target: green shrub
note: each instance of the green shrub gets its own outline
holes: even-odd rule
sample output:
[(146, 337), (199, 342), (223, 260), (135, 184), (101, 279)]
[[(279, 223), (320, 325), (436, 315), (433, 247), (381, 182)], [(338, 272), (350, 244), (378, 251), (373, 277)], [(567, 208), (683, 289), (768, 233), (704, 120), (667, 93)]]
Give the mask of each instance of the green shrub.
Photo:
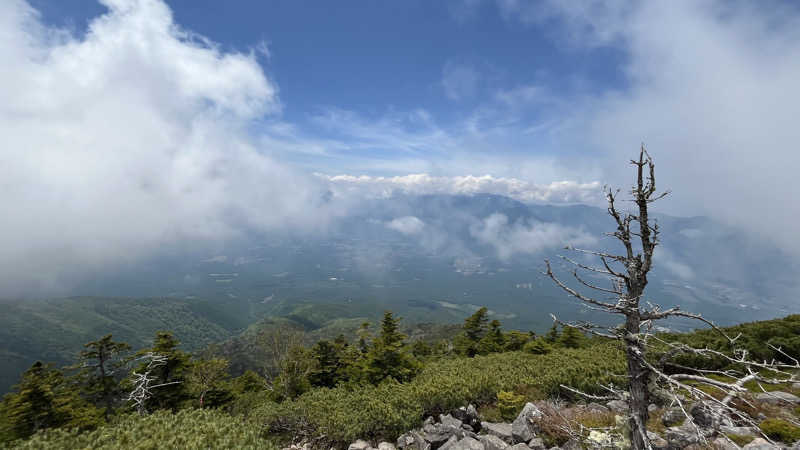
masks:
[(291, 401), (263, 404), (252, 414), (272, 432), (311, 436), (324, 435), (333, 443), (348, 443), (360, 438), (394, 440), (399, 434), (419, 425), (425, 416), (443, 413), (467, 404), (485, 405), (495, 401), (497, 391), (540, 392), (544, 395), (553, 396), (560, 393), (560, 383), (593, 393), (600, 393), (599, 384), (617, 383), (620, 379), (611, 374), (623, 373), (625, 368), (622, 354), (612, 345), (603, 344), (584, 349), (562, 349), (546, 355), (532, 355), (520, 352), (501, 353), (484, 356), (454, 358), (432, 361), (413, 381), (403, 384), (389, 380), (377, 386), (344, 386), (314, 389)]
[(514, 420), (523, 406), (525, 401), (524, 396), (515, 394), (514, 392), (506, 391), (500, 391), (497, 395), (497, 406), (499, 409), (502, 417), (506, 420)]
[(753, 436), (747, 435), (727, 434), (725, 436), (739, 446), (743, 447), (753, 441), (756, 438)]
[(800, 439), (800, 427), (799, 427), (783, 419), (774, 418), (765, 420), (759, 425), (764, 434), (773, 439), (787, 443), (791, 443)]
[(523, 350), (527, 353), (538, 355), (542, 355), (550, 353), (553, 349), (552, 345), (550, 344), (542, 338), (538, 338), (528, 342), (524, 345)]
[(217, 411), (205, 409), (187, 409), (174, 414), (167, 411), (160, 411), (148, 416), (141, 417), (133, 415), (127, 416), (114, 425), (108, 425), (89, 432), (80, 433), (76, 430), (58, 429), (47, 430), (37, 434), (27, 441), (15, 441), (10, 448), (43, 450), (52, 449), (133, 449), (137, 450), (166, 448), (243, 449), (275, 449), (275, 446), (260, 437), (260, 428), (253, 424)]

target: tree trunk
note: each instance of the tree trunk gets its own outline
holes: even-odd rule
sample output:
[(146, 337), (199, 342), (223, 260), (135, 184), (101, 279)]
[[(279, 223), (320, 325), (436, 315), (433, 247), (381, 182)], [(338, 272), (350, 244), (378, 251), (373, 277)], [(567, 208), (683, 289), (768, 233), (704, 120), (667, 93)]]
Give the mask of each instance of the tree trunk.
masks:
[(646, 425), (649, 418), (648, 408), (649, 404), (649, 398), (648, 383), (650, 374), (648, 369), (642, 362), (645, 352), (639, 339), (640, 327), (640, 319), (637, 307), (637, 311), (626, 316), (626, 332), (625, 341), (629, 383), (629, 411), (630, 415), (629, 422), (632, 450), (644, 450), (649, 448), (649, 441), (646, 437)]

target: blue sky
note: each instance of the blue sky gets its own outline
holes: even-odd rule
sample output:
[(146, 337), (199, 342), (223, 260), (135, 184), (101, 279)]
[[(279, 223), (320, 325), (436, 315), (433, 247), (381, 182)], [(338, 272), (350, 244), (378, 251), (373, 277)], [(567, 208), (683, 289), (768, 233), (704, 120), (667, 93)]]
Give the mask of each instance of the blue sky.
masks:
[[(258, 60), (278, 86), (286, 120), (304, 122), (324, 108), (335, 107), (377, 117), (388, 112), (422, 108), (434, 114), (443, 124), (462, 119), (475, 107), (500, 91), (532, 83), (543, 84), (566, 95), (577, 89), (597, 90), (624, 86), (625, 78), (620, 66), (625, 55), (611, 45), (588, 48), (575, 46), (563, 41), (557, 20), (541, 24), (522, 24), (502, 14), (501, 9), (490, 3), (408, 1), (400, 2), (365, 2), (260, 1), (244, 0), (219, 1), (173, 0), (167, 2), (172, 10), (175, 22), (220, 44), (225, 48), (246, 52), (263, 42), (268, 45), (270, 57)], [(77, 32), (84, 30), (88, 21), (106, 11), (102, 5), (86, 0), (32, 1), (40, 10), (46, 23), (70, 27)], [(453, 83), (459, 83), (459, 73), (462, 83), (448, 91), (442, 83), (447, 74), (454, 78)]]
[(659, 211), (679, 215), (705, 215), (771, 238), (800, 255), (795, 225), (800, 216), (798, 172), (800, 132), (800, 4), (788, 1), (675, 0), (671, 2), (607, 0), (471, 0), (380, 2), (109, 0), (7, 0), (0, 2), (0, 99), (0, 175), (6, 207), (18, 212), (0, 223), (0, 267), (16, 278), (68, 266), (101, 267), (125, 254), (133, 260), (175, 240), (225, 238), (247, 229), (320, 230), (358, 205), (358, 199), (395, 193), (502, 194), (525, 202), (602, 204), (601, 185), (625, 187), (631, 182), (628, 161), (644, 141), (656, 161), (660, 186), (674, 191)]

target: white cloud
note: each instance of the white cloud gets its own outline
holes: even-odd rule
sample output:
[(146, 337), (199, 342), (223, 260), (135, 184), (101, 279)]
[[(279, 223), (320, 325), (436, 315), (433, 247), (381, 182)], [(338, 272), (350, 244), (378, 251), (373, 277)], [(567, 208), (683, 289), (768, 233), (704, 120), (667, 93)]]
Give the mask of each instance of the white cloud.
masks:
[(396, 218), (390, 221), (386, 222), (385, 226), (390, 229), (397, 231), (403, 234), (410, 235), (419, 234), (423, 229), (425, 225), (419, 218), (412, 216), (403, 216), (405, 217)]
[(245, 130), (250, 120), (281, 111), (276, 86), (264, 74), (254, 55), (220, 51), (214, 44), (175, 25), (168, 7), (161, 0), (104, 0), (109, 12), (93, 20), (82, 38), (42, 25), (36, 11), (22, 0), (0, 2), (0, 59), (5, 67), (0, 73), (0, 180), (6, 213), (0, 224), (1, 269), (0, 296), (55, 287), (78, 276), (136, 258), (181, 239), (224, 239), (244, 229), (268, 229), (302, 222), (319, 195), (315, 185), (260, 152)]
[(571, 245), (580, 246), (596, 244), (597, 240), (590, 235), (578, 229), (553, 223), (542, 223), (526, 224), (517, 222), (510, 225), (507, 215), (496, 213), (485, 218), (480, 222), (470, 227), (470, 234), (479, 242), (492, 246), (500, 259), (507, 259), (516, 254), (534, 254), (550, 249)]
[[(704, 214), (772, 238), (797, 253), (800, 248), (795, 232), (800, 214), (800, 184), (796, 182), (800, 154), (795, 147), (800, 140), (800, 129), (795, 122), (800, 115), (800, 11), (794, 3), (726, 2), (722, 1), (622, 2), (587, 1), (583, 2), (547, 2), (538, 13), (561, 20), (573, 46), (611, 45), (624, 52), (626, 87), (576, 101), (558, 140), (563, 149), (581, 149), (585, 158), (593, 158), (604, 171), (604, 179), (625, 188), (631, 181), (630, 167), (623, 163), (635, 153), (639, 142), (645, 141), (655, 158), (660, 186), (674, 190), (671, 198), (656, 205), (658, 209), (678, 214)], [(503, 2), (515, 7), (524, 2)]]
[(601, 188), (599, 182), (580, 183), (572, 181), (562, 181), (541, 185), (534, 184), (520, 179), (496, 177), (490, 175), (476, 176), (433, 176), (422, 173), (395, 177), (340, 175), (317, 175), (329, 181), (332, 192), (340, 196), (364, 196), (372, 198), (389, 197), (397, 193), (414, 195), (437, 194), (464, 195), (487, 194), (503, 195), (527, 203), (539, 202), (544, 203), (596, 203), (601, 193)]
[(480, 77), (476, 69), (468, 65), (454, 63), (449, 61), (443, 68), (442, 77), (442, 85), (446, 96), (452, 100), (458, 100), (467, 99), (475, 95)]

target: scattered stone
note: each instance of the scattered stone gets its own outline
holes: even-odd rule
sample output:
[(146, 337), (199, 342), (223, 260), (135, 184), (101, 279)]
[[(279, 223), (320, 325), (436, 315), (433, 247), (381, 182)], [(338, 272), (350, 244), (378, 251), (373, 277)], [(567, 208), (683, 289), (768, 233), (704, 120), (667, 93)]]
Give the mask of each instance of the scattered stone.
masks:
[(720, 428), (720, 432), (724, 434), (732, 434), (742, 436), (755, 436), (759, 435), (759, 431), (752, 427), (742, 427), (722, 425)]
[(480, 442), (484, 445), (485, 450), (506, 450), (509, 446), (505, 441), (494, 435), (483, 435), (479, 437)]
[(351, 444), (348, 448), (348, 450), (366, 450), (371, 447), (369, 442), (359, 439)]
[(762, 438), (757, 438), (752, 441), (743, 447), (741, 448), (744, 450), (779, 450), (780, 448), (779, 446), (771, 444)]
[(485, 450), (483, 444), (479, 441), (471, 437), (466, 437), (451, 445), (447, 450)]
[(659, 435), (653, 432), (647, 431), (648, 438), (654, 450), (665, 450), (669, 448), (669, 442), (663, 438)]
[(671, 427), (679, 425), (685, 421), (686, 417), (682, 410), (679, 408), (670, 408), (665, 411), (662, 417), (662, 421), (663, 425), (667, 427)]
[(451, 415), (455, 418), (462, 421), (465, 424), (470, 426), (474, 432), (480, 431), (481, 426), (481, 422), (480, 417), (475, 407), (471, 404), (466, 407), (462, 407), (452, 411)]
[(379, 449), (377, 450), (396, 450), (396, 448), (394, 444), (387, 442), (384, 441), (379, 443), (377, 448)]
[(757, 400), (767, 403), (772, 404), (784, 404), (788, 403), (796, 405), (800, 403), (800, 397), (793, 394), (787, 392), (777, 391), (771, 392), (763, 392), (756, 395)]
[(527, 443), (536, 436), (537, 427), (534, 421), (544, 416), (543, 414), (533, 403), (527, 403), (512, 424), (512, 434), (513, 442), (518, 443)]
[(429, 432), (425, 432), (423, 435), (424, 440), (430, 444), (432, 450), (436, 450), (443, 446), (451, 437), (455, 437), (454, 433), (445, 431), (444, 429), (439, 431)]
[(561, 448), (563, 450), (582, 450), (582, 447), (581, 442), (575, 439), (571, 439), (565, 443)]
[(718, 450), (739, 450), (740, 447), (734, 443), (723, 437), (717, 437), (712, 443), (714, 448)]
[(426, 442), (422, 435), (420, 433), (413, 431), (401, 435), (398, 439), (397, 444), (398, 449), (409, 450), (431, 450), (431, 447), (430, 443)]
[(528, 443), (528, 447), (532, 450), (546, 450), (546, 448), (542, 439), (537, 437), (538, 438), (534, 438)]
[(699, 440), (695, 429), (691, 426), (687, 426), (678, 426), (670, 427), (664, 432), (664, 437), (673, 448), (683, 448), (695, 443)]
[(607, 401), (606, 406), (611, 410), (617, 412), (627, 412), (629, 408), (627, 402), (620, 400), (612, 400), (608, 402)]
[(529, 446), (523, 443), (519, 443), (514, 445), (508, 450), (531, 450)]
[(458, 429), (463, 425), (462, 421), (455, 418), (449, 414), (445, 415), (440, 415), (439, 418), (440, 423), (444, 426)]
[(452, 436), (438, 449), (441, 450), (450, 450), (454, 444), (459, 440), (456, 436)]
[(508, 443), (511, 443), (513, 439), (512, 429), (512, 425), (507, 423), (499, 423), (481, 422), (482, 431), (488, 434), (496, 436)]
[(658, 410), (659, 409), (657, 405), (652, 403), (648, 405), (648, 412), (651, 413), (652, 413)]

